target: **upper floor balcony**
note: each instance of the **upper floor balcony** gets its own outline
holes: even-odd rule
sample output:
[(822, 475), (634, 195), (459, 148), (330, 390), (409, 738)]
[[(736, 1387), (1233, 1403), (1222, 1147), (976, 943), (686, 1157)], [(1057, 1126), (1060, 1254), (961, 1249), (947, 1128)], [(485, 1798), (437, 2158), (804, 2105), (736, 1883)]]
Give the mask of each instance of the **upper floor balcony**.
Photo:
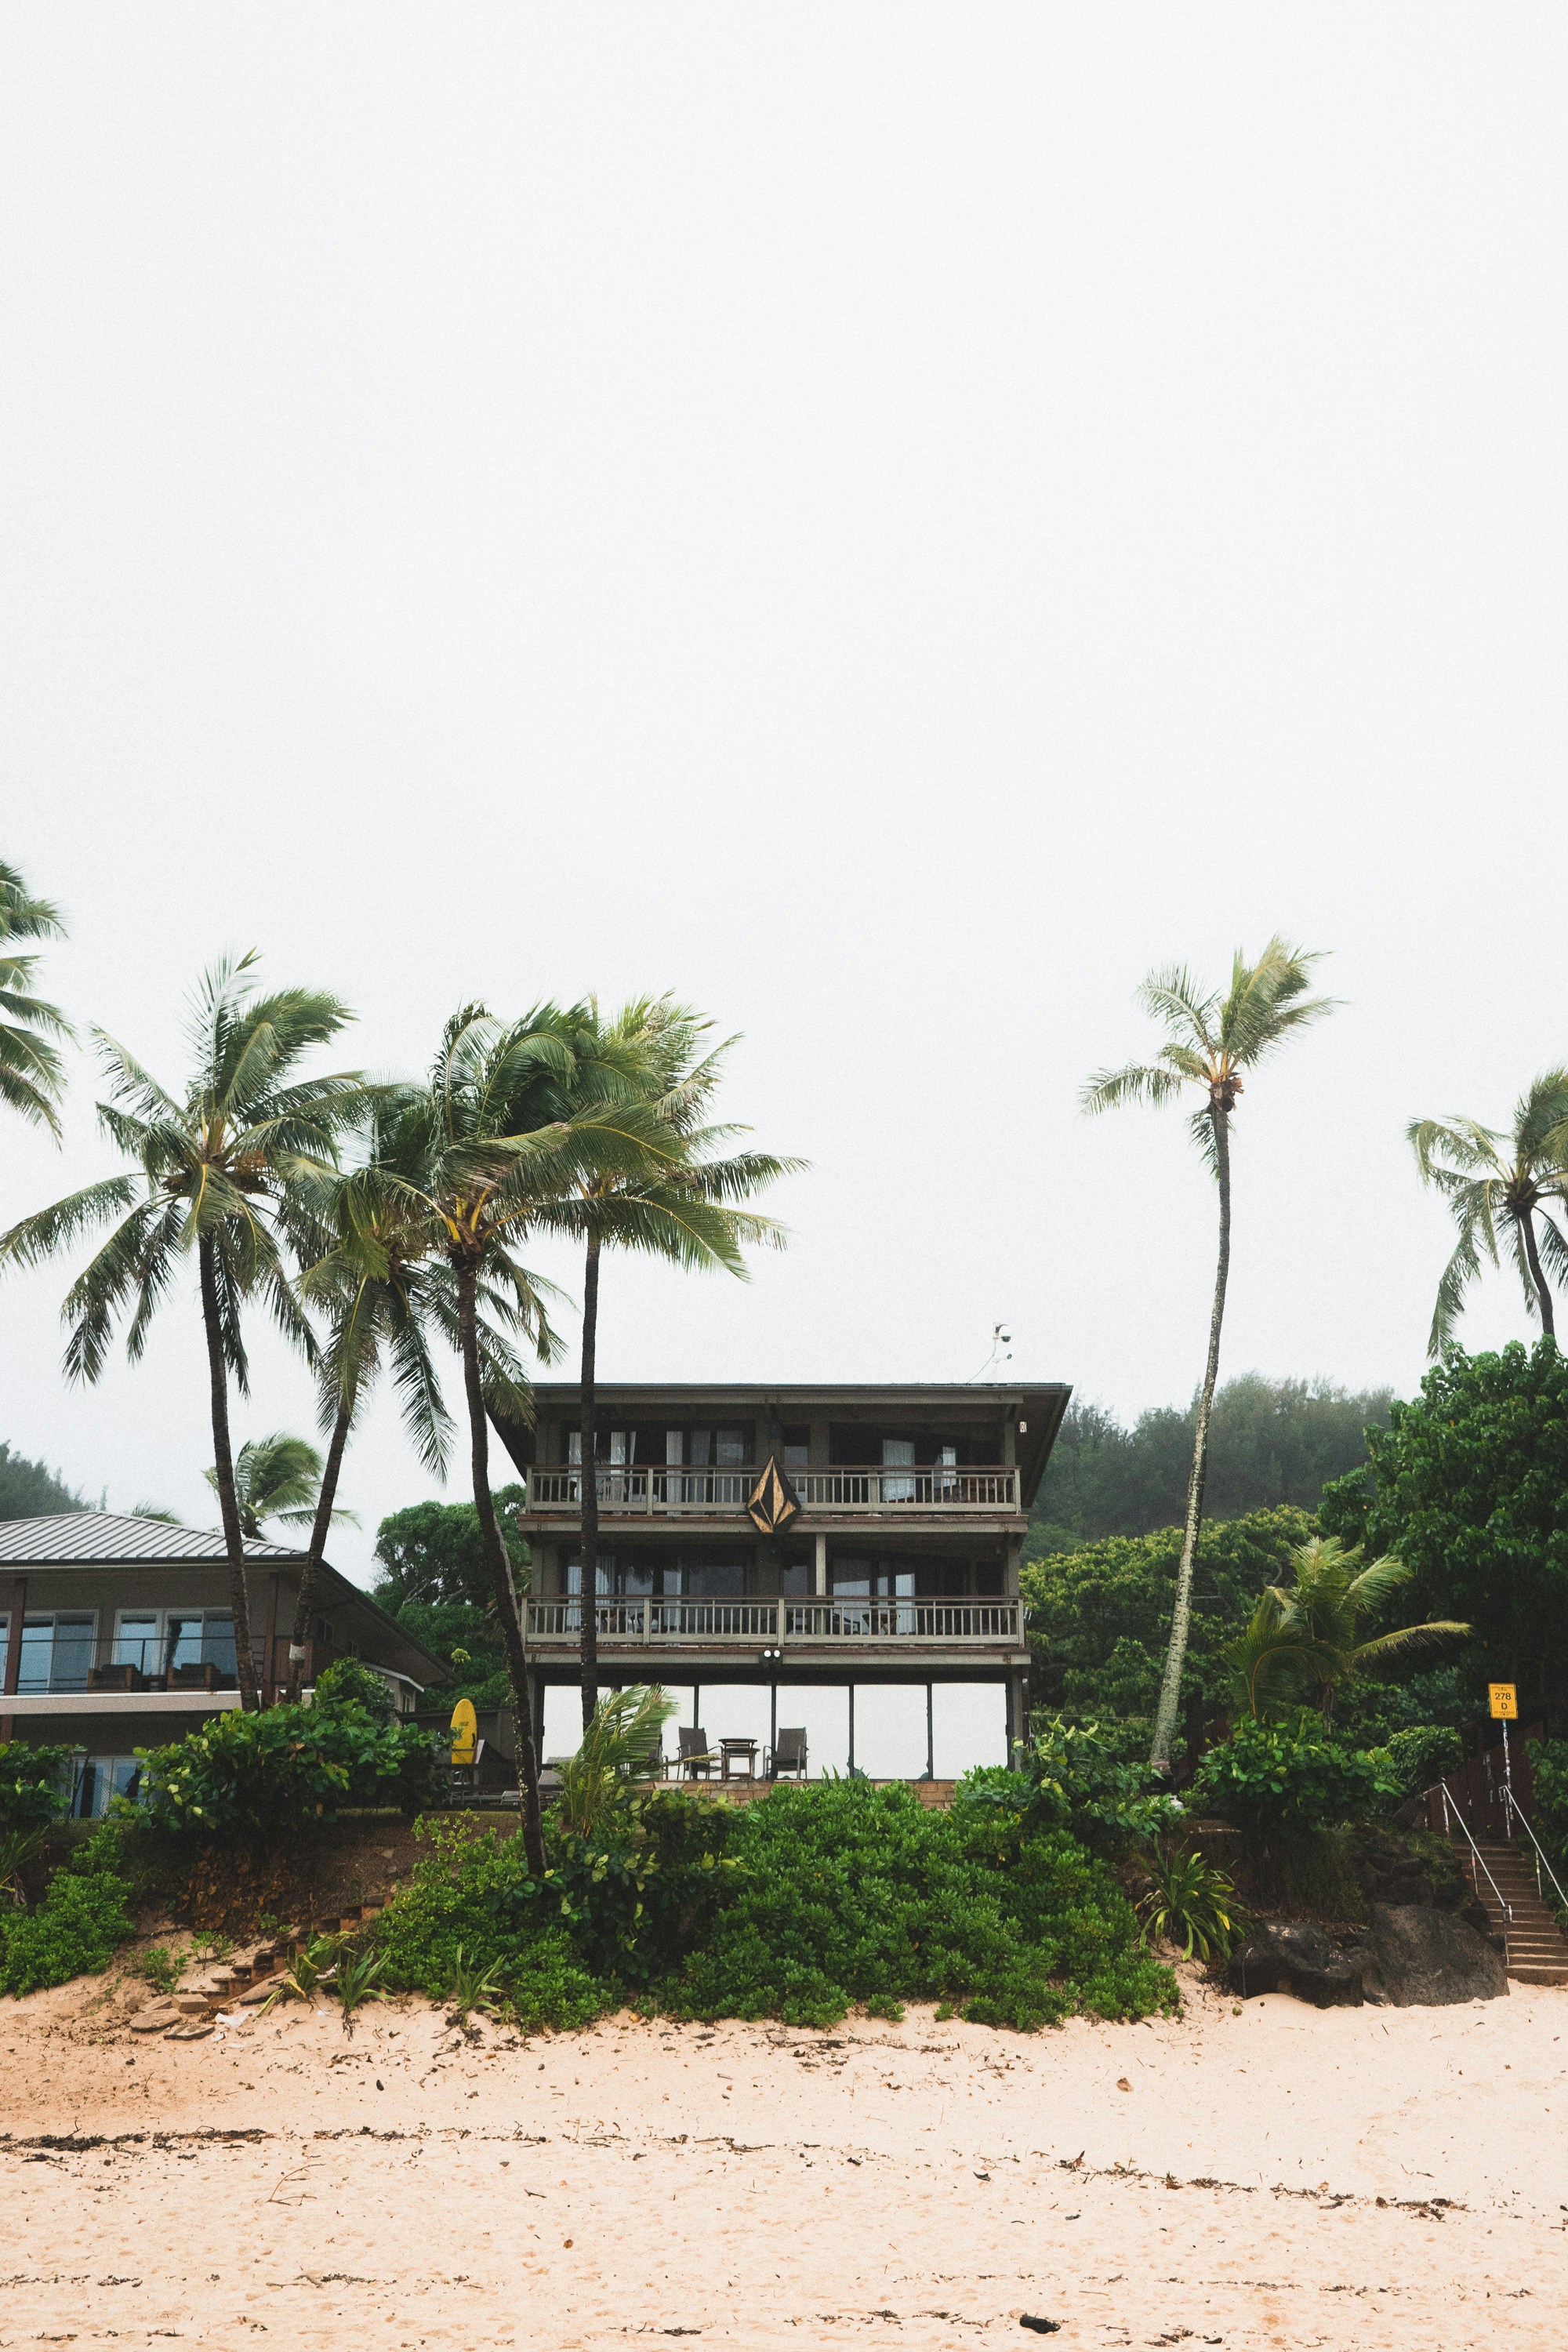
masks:
[[(1011, 1465), (938, 1465), (915, 1467), (876, 1465), (788, 1469), (785, 1474), (805, 1516), (835, 1518), (920, 1513), (992, 1517), (1015, 1515), (1021, 1509), (1018, 1469)], [(721, 1519), (743, 1517), (767, 1466), (763, 1465), (696, 1468), (681, 1466), (600, 1466), (595, 1475), (601, 1516)], [(530, 1517), (577, 1517), (582, 1508), (581, 1470), (573, 1465), (526, 1469), (523, 1516)]]

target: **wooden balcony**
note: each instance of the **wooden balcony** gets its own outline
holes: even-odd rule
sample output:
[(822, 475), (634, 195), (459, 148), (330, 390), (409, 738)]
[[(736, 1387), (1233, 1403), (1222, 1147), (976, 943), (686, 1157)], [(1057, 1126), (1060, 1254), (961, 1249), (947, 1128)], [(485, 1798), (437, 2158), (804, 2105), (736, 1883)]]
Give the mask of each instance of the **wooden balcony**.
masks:
[[(857, 1465), (825, 1469), (792, 1470), (786, 1474), (800, 1500), (804, 1516), (827, 1518), (933, 1513), (945, 1517), (1016, 1515), (1020, 1509), (1017, 1470), (1003, 1465), (978, 1467)], [(717, 1468), (660, 1467), (601, 1467), (596, 1474), (600, 1513), (604, 1516), (710, 1519), (741, 1518), (763, 1473), (760, 1465)], [(526, 1473), (524, 1517), (575, 1517), (581, 1509), (581, 1481), (578, 1468), (531, 1468)]]
[[(1015, 1600), (959, 1601), (907, 1599), (863, 1600), (846, 1597), (701, 1599), (605, 1597), (597, 1603), (598, 1642), (609, 1653), (680, 1648), (775, 1648), (784, 1654), (826, 1649), (849, 1653), (875, 1644), (914, 1653), (924, 1648), (998, 1649), (1016, 1651), (1021, 1645), (1020, 1603)], [(525, 1643), (544, 1651), (580, 1641), (582, 1602), (575, 1599), (529, 1599), (521, 1603)]]

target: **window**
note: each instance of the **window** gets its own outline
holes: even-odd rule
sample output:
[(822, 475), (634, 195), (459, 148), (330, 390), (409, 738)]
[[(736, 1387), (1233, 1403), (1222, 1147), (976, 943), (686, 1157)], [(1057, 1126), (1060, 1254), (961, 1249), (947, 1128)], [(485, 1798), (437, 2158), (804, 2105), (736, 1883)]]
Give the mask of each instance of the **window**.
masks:
[(131, 1664), (150, 1679), (163, 1678), (185, 1666), (216, 1666), (220, 1679), (234, 1680), (237, 1672), (232, 1611), (184, 1609), (121, 1611), (117, 1619), (111, 1660), (117, 1664)]
[[(912, 1471), (915, 1461), (915, 1444), (912, 1439), (884, 1438), (881, 1443), (881, 1459), (884, 1466), (907, 1467)], [(890, 1477), (884, 1475), (880, 1483), (882, 1502), (912, 1502), (916, 1496), (916, 1483), (913, 1477)]]
[(96, 1643), (96, 1616), (91, 1613), (56, 1613), (26, 1617), (23, 1620), (17, 1695), (86, 1690)]
[(783, 1463), (786, 1470), (805, 1469), (809, 1466), (809, 1429), (803, 1427), (786, 1427), (782, 1430)]
[(139, 1797), (142, 1773), (141, 1760), (132, 1754), (78, 1758), (74, 1777), (70, 1811), (73, 1818), (102, 1819), (111, 1797), (126, 1797), (134, 1801)]

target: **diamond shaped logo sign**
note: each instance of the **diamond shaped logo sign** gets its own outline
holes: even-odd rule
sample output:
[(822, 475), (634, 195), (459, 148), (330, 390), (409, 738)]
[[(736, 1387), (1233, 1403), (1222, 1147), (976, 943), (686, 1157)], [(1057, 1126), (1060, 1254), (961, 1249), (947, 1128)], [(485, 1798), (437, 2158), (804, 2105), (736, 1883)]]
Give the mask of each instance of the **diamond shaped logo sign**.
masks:
[(765, 1535), (773, 1535), (782, 1531), (800, 1514), (801, 1507), (798, 1496), (787, 1478), (778, 1466), (776, 1457), (771, 1457), (747, 1502), (748, 1513), (758, 1531)]

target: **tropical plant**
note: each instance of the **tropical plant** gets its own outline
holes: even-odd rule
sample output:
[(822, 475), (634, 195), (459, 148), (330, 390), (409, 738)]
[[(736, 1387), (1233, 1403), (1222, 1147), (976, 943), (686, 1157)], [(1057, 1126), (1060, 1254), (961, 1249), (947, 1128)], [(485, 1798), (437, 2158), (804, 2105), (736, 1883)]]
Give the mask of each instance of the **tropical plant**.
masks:
[(345, 1946), (330, 1978), (331, 1989), (341, 2008), (345, 2032), (353, 2033), (355, 2012), (368, 2001), (386, 2000), (388, 1991), (381, 1980), (387, 1967), (384, 1957), (371, 1950), (357, 1951)]
[(360, 1711), (374, 1724), (384, 1726), (392, 1722), (396, 1712), (391, 1687), (384, 1675), (361, 1658), (348, 1654), (335, 1659), (321, 1670), (314, 1683), (313, 1702), (316, 1708), (348, 1706)]
[(30, 1461), (13, 1452), (9, 1444), (0, 1440), (0, 1521), (83, 1510), (86, 1507), (81, 1496), (65, 1485), (60, 1477), (40, 1462)]
[(592, 1727), (598, 1704), (597, 1626), (598, 1498), (596, 1475), (596, 1347), (601, 1255), (607, 1247), (639, 1252), (690, 1270), (722, 1269), (744, 1277), (743, 1244), (783, 1244), (783, 1228), (739, 1205), (757, 1191), (805, 1163), (727, 1149), (746, 1129), (709, 1124), (710, 1110), (733, 1037), (711, 1047), (705, 1043), (713, 1024), (668, 995), (633, 1000), (611, 1019), (602, 1017), (595, 999), (575, 1008), (569, 1021), (574, 1066), (563, 1090), (569, 1116), (591, 1118), (637, 1107), (652, 1124), (639, 1130), (647, 1147), (638, 1160), (583, 1170), (570, 1200), (547, 1215), (547, 1222), (574, 1234), (584, 1246), (579, 1426), (581, 1696), (584, 1730)]
[(657, 1686), (626, 1688), (604, 1697), (574, 1757), (561, 1769), (562, 1789), (556, 1808), (559, 1826), (585, 1837), (593, 1836), (632, 1780), (651, 1779), (657, 1772), (662, 1751), (662, 1727), (679, 1711), (677, 1703)]
[(342, 1945), (341, 1937), (329, 1933), (314, 1934), (297, 1948), (258, 2012), (263, 2017), (281, 2000), (295, 1999), (310, 2004), (319, 1990), (329, 1988), (338, 1964)]
[(1387, 1750), (1353, 1751), (1326, 1737), (1309, 1710), (1303, 1710), (1295, 1727), (1246, 1718), (1237, 1724), (1227, 1740), (1206, 1751), (1191, 1785), (1194, 1798), (1239, 1823), (1255, 1838), (1303, 1833), (1334, 1826), (1402, 1799), (1405, 1792)]
[(1435, 1359), (1452, 1339), (1468, 1286), (1479, 1276), (1483, 1256), (1498, 1267), (1505, 1246), (1515, 1263), (1528, 1311), (1538, 1316), (1544, 1336), (1554, 1338), (1554, 1313), (1546, 1270), (1560, 1281), (1568, 1277), (1568, 1237), (1551, 1214), (1568, 1200), (1568, 1069), (1556, 1068), (1537, 1077), (1515, 1107), (1511, 1131), (1506, 1135), (1467, 1118), (1415, 1120), (1407, 1129), (1422, 1181), (1445, 1194), (1458, 1229), (1458, 1243), (1439, 1283), (1427, 1348)]
[(141, 1801), (150, 1822), (182, 1838), (204, 1846), (226, 1840), (269, 1852), (349, 1806), (395, 1805), (410, 1813), (433, 1801), (439, 1789), (435, 1738), (407, 1725), (377, 1722), (353, 1702), (316, 1706), (278, 1705), (250, 1717), (236, 1712), (216, 1715), (181, 1740), (142, 1754), (145, 1766)]
[(1469, 1621), (1474, 1626), (1468, 1707), (1413, 1719), (1461, 1720), (1473, 1714), (1488, 1678), (1515, 1681), (1527, 1708), (1551, 1706), (1568, 1677), (1568, 1364), (1553, 1341), (1542, 1338), (1531, 1349), (1518, 1342), (1469, 1359), (1455, 1347), (1425, 1376), (1417, 1397), (1394, 1406), (1390, 1429), (1370, 1431), (1368, 1465), (1324, 1490), (1320, 1526), (1373, 1554), (1395, 1551), (1414, 1573), (1408, 1593), (1414, 1614)]
[(129, 1908), (130, 1886), (124, 1879), (108, 1871), (89, 1874), (63, 1869), (56, 1873), (35, 1913), (0, 1915), (0, 1992), (22, 1995), (41, 1988), (60, 1984), (79, 1974), (100, 1971), (135, 1931)]
[(525, 1844), (531, 1867), (542, 1874), (544, 1854), (538, 1794), (538, 1763), (527, 1663), (515, 1584), (493, 1503), (489, 1467), (489, 1416), (492, 1409), (526, 1423), (532, 1402), (514, 1358), (486, 1348), (483, 1312), (495, 1327), (527, 1337), (546, 1361), (557, 1349), (544, 1309), (544, 1286), (521, 1264), (517, 1246), (589, 1176), (619, 1169), (642, 1171), (658, 1141), (658, 1121), (638, 1103), (606, 1104), (571, 1117), (565, 1094), (574, 1071), (574, 1016), (547, 1004), (507, 1026), (472, 1004), (447, 1022), (427, 1086), (406, 1093), (400, 1107), (393, 1181), (412, 1213), (428, 1218), (451, 1276), (450, 1329), (462, 1360), (474, 1504), (509, 1676)]
[[(289, 1525), (309, 1525), (314, 1520), (322, 1478), (322, 1456), (309, 1441), (282, 1432), (244, 1443), (235, 1459), (234, 1473), (237, 1506), (244, 1536), (252, 1541), (261, 1538), (266, 1521), (278, 1518)], [(351, 1525), (358, 1524), (353, 1513), (329, 1507), (331, 1519)], [(216, 1492), (219, 1483), (216, 1471), (209, 1466), (203, 1475)]]
[(15, 952), (11, 943), (19, 940), (64, 937), (64, 924), (56, 907), (31, 895), (16, 867), (0, 861), (0, 1099), (33, 1124), (47, 1127), (58, 1142), (60, 1133), (58, 1108), (64, 1087), (64, 1070), (56, 1040), (68, 1039), (73, 1033), (62, 1012), (33, 994), (33, 977), (38, 960), (37, 955)]
[(30, 1831), (58, 1819), (68, 1801), (73, 1749), (66, 1744), (34, 1745), (20, 1740), (0, 1745), (0, 1832)]
[(1342, 1688), (1355, 1678), (1377, 1675), (1436, 1654), (1468, 1637), (1470, 1626), (1453, 1621), (1432, 1622), (1370, 1634), (1365, 1626), (1412, 1578), (1412, 1570), (1392, 1554), (1364, 1563), (1361, 1549), (1331, 1536), (1311, 1538), (1292, 1551), (1293, 1582), (1268, 1586), (1259, 1599), (1244, 1632), (1226, 1650), (1233, 1699), (1255, 1717), (1279, 1713), (1307, 1698), (1316, 1705), (1327, 1731)]
[(1103, 1731), (1099, 1725), (1075, 1726), (1058, 1719), (1037, 1723), (1032, 1745), (1018, 1749), (1016, 1768), (978, 1768), (965, 1776), (959, 1788), (958, 1803), (994, 1808), (1016, 1817), (1019, 1832), (1026, 1835), (1046, 1829), (1063, 1829), (1095, 1853), (1111, 1859), (1175, 1826), (1181, 1810), (1147, 1763), (1133, 1760), (1114, 1731)]
[(494, 2016), (506, 1994), (497, 1962), (468, 1961), (459, 1942), (446, 1998), (451, 2022), (463, 2027), (473, 2011)]
[(1160, 1105), (1194, 1086), (1205, 1098), (1190, 1122), (1191, 1134), (1216, 1181), (1219, 1203), (1219, 1245), (1205, 1367), (1198, 1400), (1182, 1549), (1165, 1666), (1152, 1733), (1152, 1760), (1163, 1768), (1171, 1761), (1192, 1607), (1193, 1570), (1203, 1509), (1209, 1430), (1216, 1382), (1230, 1253), (1231, 1216), (1230, 1123), (1246, 1076), (1291, 1034), (1331, 1009), (1331, 1001), (1307, 995), (1316, 955), (1289, 948), (1275, 936), (1254, 965), (1237, 952), (1227, 992), (1204, 992), (1183, 967), (1152, 974), (1138, 993), (1142, 1005), (1168, 1033), (1154, 1062), (1097, 1073), (1084, 1091), (1084, 1108), (1093, 1113), (1135, 1101)]
[(43, 1851), (48, 1832), (46, 1826), (0, 1828), (0, 1908), (26, 1908), (26, 1871)]
[(184, 1961), (165, 1947), (151, 1947), (139, 1955), (135, 1964), (138, 1972), (156, 1993), (166, 1995), (173, 1991), (184, 1971)]
[(139, 1170), (97, 1182), (23, 1221), (0, 1238), (0, 1264), (39, 1265), (110, 1218), (119, 1222), (67, 1294), (67, 1376), (92, 1383), (103, 1371), (117, 1319), (127, 1313), (126, 1349), (132, 1363), (142, 1359), (152, 1318), (184, 1265), (195, 1259), (207, 1354), (214, 1461), (227, 1556), (241, 1702), (248, 1711), (259, 1703), (249, 1619), (245, 1547), (229, 1430), (228, 1383), (249, 1388), (242, 1308), (258, 1298), (285, 1335), (312, 1359), (315, 1344), (289, 1283), (276, 1228), (289, 1192), (331, 1166), (343, 1126), (363, 1113), (363, 1084), (351, 1074), (300, 1078), (299, 1066), (310, 1050), (334, 1036), (350, 1016), (335, 997), (298, 989), (258, 996), (249, 956), (214, 967), (200, 985), (188, 1031), (195, 1066), (182, 1097), (167, 1093), (125, 1048), (100, 1030), (94, 1033), (109, 1082), (109, 1100), (99, 1105), (100, 1124)]
[(1163, 1940), (1181, 1945), (1185, 1958), (1226, 1960), (1235, 1943), (1247, 1933), (1251, 1923), (1228, 1876), (1197, 1851), (1177, 1847), (1166, 1851), (1155, 1845), (1140, 1857), (1145, 1883), (1134, 1904), (1146, 1940), (1152, 1945)]

